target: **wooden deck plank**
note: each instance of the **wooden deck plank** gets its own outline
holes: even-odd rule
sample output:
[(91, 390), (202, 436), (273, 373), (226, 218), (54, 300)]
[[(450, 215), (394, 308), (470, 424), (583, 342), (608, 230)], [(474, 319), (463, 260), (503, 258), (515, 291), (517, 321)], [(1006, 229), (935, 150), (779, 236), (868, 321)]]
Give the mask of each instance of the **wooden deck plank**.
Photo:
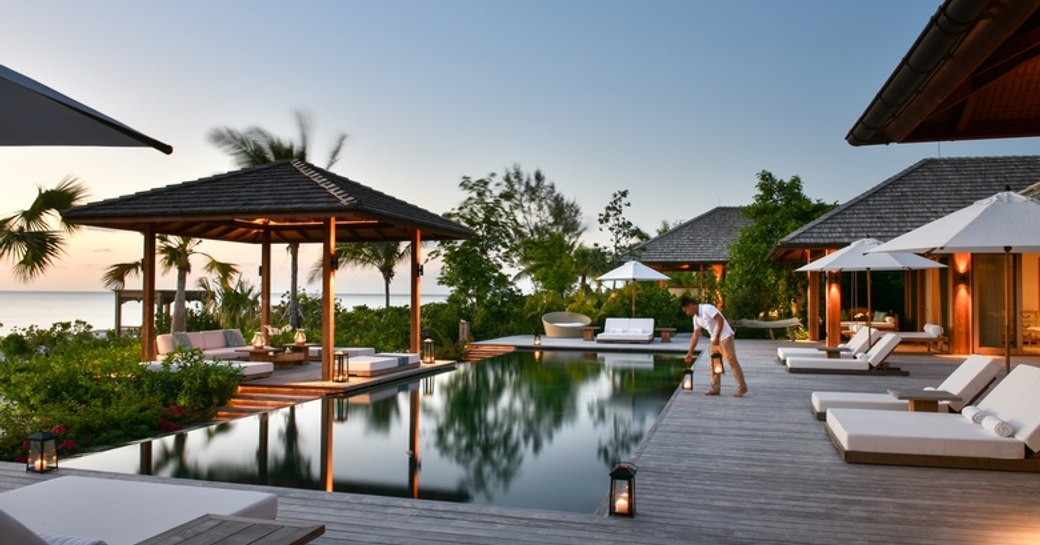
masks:
[[(326, 524), (326, 532), (314, 544), (452, 543), (479, 544), (492, 542), (581, 544), (592, 542), (607, 544), (739, 543), (812, 544), (852, 543), (1033, 544), (1040, 539), (1040, 475), (1002, 472), (844, 464), (809, 408), (809, 394), (815, 390), (883, 392), (888, 388), (917, 388), (940, 383), (962, 358), (899, 351), (892, 356), (893, 363), (911, 372), (909, 377), (791, 374), (775, 362), (775, 347), (790, 341), (738, 341), (738, 350), (751, 389), (747, 398), (731, 398), (734, 387), (730, 375), (723, 378), (723, 396), (711, 398), (702, 395), (708, 381), (705, 366), (697, 364), (695, 393), (677, 392), (638, 452), (638, 515), (632, 519), (610, 519), (599, 513), (570, 513), (253, 486), (188, 482), (184, 484), (267, 490), (279, 495), (279, 518)], [(27, 475), (20, 464), (0, 464), (0, 489), (16, 488), (51, 476)], [(114, 475), (62, 469), (57, 472), (164, 481), (156, 477)]]

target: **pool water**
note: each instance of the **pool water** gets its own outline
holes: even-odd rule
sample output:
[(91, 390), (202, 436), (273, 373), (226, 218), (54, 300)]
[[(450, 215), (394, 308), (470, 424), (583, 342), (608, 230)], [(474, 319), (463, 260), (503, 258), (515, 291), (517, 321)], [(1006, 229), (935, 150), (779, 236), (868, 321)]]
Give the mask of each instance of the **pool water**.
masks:
[(341, 398), (327, 398), (65, 461), (62, 466), (119, 472), (312, 489), (593, 513), (606, 494), (612, 465), (633, 455), (677, 386), (685, 363), (675, 355), (559, 352), (516, 352), (480, 362), (459, 364), (455, 370)]

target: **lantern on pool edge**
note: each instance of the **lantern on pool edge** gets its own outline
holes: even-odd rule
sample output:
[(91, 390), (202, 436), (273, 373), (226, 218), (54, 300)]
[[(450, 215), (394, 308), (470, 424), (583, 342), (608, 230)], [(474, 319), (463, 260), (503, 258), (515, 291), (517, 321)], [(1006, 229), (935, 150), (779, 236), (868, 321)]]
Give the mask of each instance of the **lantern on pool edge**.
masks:
[(254, 349), (262, 349), (265, 347), (266, 341), (262, 332), (257, 330), (252, 338), (251, 344)]
[(425, 364), (431, 364), (435, 362), (435, 346), (433, 340), (428, 337), (423, 339), (421, 346), (421, 362)]
[(334, 364), (333, 382), (349, 382), (349, 353), (342, 351), (338, 351), (334, 353)]
[(294, 336), (294, 343), (297, 345), (302, 345), (306, 344), (306, 335), (304, 329), (296, 329)]
[(693, 368), (691, 367), (683, 370), (683, 373), (681, 383), (681, 389), (689, 391), (693, 390), (694, 384), (694, 375)]
[(621, 516), (634, 517), (636, 508), (634, 482), (637, 469), (636, 465), (629, 462), (623, 462), (616, 465), (610, 473), (610, 491), (608, 499), (610, 516)]
[(39, 473), (42, 473), (58, 469), (57, 444), (57, 436), (53, 433), (44, 431), (33, 434), (27, 438), (28, 446), (28, 452), (26, 470)]
[(541, 346), (542, 342), (541, 335), (536, 333), (533, 337), (533, 345), (536, 346)]
[(711, 368), (713, 374), (720, 375), (725, 373), (723, 362), (723, 355), (719, 352), (715, 352), (711, 354)]

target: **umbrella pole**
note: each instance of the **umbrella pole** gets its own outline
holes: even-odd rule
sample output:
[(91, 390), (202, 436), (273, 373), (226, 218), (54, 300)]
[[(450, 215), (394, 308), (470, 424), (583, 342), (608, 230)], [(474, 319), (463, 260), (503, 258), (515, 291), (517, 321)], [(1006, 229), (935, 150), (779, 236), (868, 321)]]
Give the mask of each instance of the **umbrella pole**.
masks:
[(866, 269), (867, 297), (867, 309), (866, 326), (868, 330), (868, 351), (872, 348), (873, 333), (870, 329), (873, 316), (872, 299), (871, 274), (870, 269)]
[(1003, 263), (1004, 271), (1004, 327), (1005, 331), (1004, 338), (1005, 364), (1005, 373), (1010, 373), (1010, 354), (1011, 336), (1012, 332), (1010, 316), (1012, 307), (1011, 297), (1012, 269), (1009, 265), (1011, 257), (1009, 246), (1004, 246), (1005, 255)]
[(632, 281), (632, 285), (631, 310), (631, 317), (634, 318), (635, 314), (635, 302), (636, 296), (635, 292), (636, 288), (636, 284), (635, 280)]

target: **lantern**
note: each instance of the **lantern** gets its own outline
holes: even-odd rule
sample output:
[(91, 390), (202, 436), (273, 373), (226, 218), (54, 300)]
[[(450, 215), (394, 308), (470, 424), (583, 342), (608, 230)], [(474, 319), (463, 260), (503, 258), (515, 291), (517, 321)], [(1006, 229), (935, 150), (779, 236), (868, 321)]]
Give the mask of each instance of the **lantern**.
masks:
[(58, 469), (57, 442), (57, 437), (54, 433), (43, 431), (34, 434), (28, 437), (28, 454), (26, 464), (26, 470), (39, 473), (44, 473), (49, 471)]
[(694, 386), (694, 372), (692, 367), (683, 370), (683, 373), (681, 383), (681, 389), (688, 391), (692, 391)]
[(536, 346), (541, 346), (542, 342), (541, 335), (536, 333), (533, 337), (533, 345)]
[(431, 364), (435, 362), (435, 346), (433, 340), (428, 337), (423, 339), (421, 347), (421, 362), (425, 364)]
[(423, 396), (428, 397), (434, 395), (434, 377), (427, 377), (422, 379), (422, 390)]
[(252, 338), (251, 344), (254, 349), (262, 349), (265, 347), (266, 343), (265, 337), (261, 331), (257, 331)]
[(306, 344), (306, 335), (304, 329), (296, 329), (294, 336), (294, 343), (297, 345), (302, 345)]
[(349, 353), (342, 351), (338, 351), (334, 353), (334, 359), (335, 365), (333, 379), (334, 382), (349, 382)]
[(720, 375), (725, 373), (723, 362), (723, 355), (719, 352), (715, 352), (711, 354), (711, 365), (712, 373), (716, 375)]
[(634, 482), (637, 469), (635, 464), (628, 462), (623, 462), (616, 465), (610, 473), (610, 491), (608, 499), (610, 515), (634, 517), (636, 507)]
[(349, 410), (349, 404), (347, 398), (339, 397), (334, 400), (334, 422), (345, 422), (348, 420)]

